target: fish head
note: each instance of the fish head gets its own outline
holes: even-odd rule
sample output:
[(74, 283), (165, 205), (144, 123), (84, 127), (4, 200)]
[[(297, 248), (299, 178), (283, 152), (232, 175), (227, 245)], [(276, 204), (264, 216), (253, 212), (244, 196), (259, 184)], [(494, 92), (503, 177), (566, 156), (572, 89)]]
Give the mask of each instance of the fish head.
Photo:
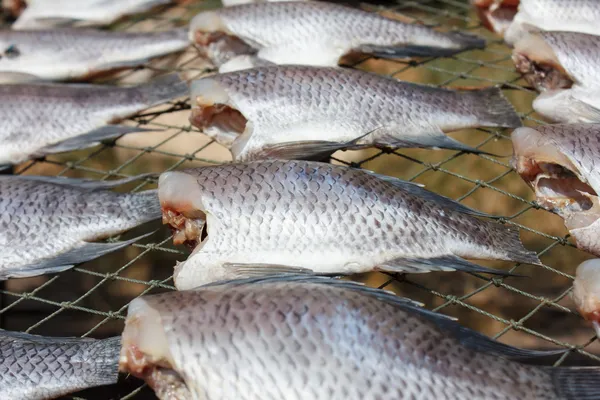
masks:
[[(597, 193), (600, 186), (600, 177), (593, 167), (593, 162), (588, 162), (595, 157), (589, 157), (589, 149), (581, 149), (581, 143), (560, 135), (560, 125), (551, 125), (544, 127), (531, 128), (525, 127), (516, 129), (512, 135), (514, 153), (512, 165), (522, 178), (534, 191), (538, 202), (542, 207), (555, 212), (563, 218), (566, 226), (575, 239), (579, 248), (600, 255), (600, 236), (597, 232), (600, 228), (600, 206)], [(600, 151), (592, 143), (591, 152)], [(581, 156), (581, 150), (588, 151), (588, 156)]]
[(251, 135), (252, 125), (245, 116), (229, 95), (224, 85), (221, 84), (218, 79), (208, 77), (192, 82), (191, 87), (192, 110), (190, 120), (191, 124), (199, 129), (222, 145), (231, 150), (235, 160), (243, 150), (245, 139)]
[(518, 10), (519, 0), (471, 0), (476, 9), (479, 17), (485, 27), (496, 34), (503, 35), (510, 25)]
[(576, 271), (576, 276), (573, 285), (572, 298), (580, 314), (587, 320), (593, 322), (597, 332), (600, 326), (600, 259), (592, 259), (583, 262), (578, 267)]
[(192, 248), (196, 247), (202, 237), (205, 226), (206, 216), (202, 202), (202, 192), (195, 177), (184, 172), (173, 171), (161, 174), (159, 178), (159, 199), (161, 206), (163, 216), (162, 217), (163, 224), (168, 224), (174, 233), (173, 240), (175, 245), (185, 244)]
[(562, 65), (554, 49), (545, 39), (543, 33), (539, 32), (527, 35), (516, 43), (513, 52), (512, 58), (517, 71), (522, 74), (525, 80), (539, 91), (552, 90), (562, 88), (569, 88), (573, 85), (574, 81)]

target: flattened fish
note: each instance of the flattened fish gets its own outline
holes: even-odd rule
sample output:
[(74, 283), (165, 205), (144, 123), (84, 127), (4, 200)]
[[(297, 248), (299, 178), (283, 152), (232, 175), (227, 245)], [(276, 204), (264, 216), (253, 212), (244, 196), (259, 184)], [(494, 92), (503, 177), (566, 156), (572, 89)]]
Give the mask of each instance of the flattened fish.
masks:
[(471, 2), (476, 8), (480, 19), (486, 28), (502, 36), (506, 31), (512, 22), (517, 12), (519, 4), (519, 0), (471, 0)]
[(600, 158), (600, 124), (566, 124), (518, 128), (513, 132), (512, 137), (514, 149), (513, 166), (521, 176), (534, 190), (540, 205), (559, 214), (563, 218), (567, 228), (576, 241), (578, 247), (600, 257), (600, 207), (597, 194), (600, 189), (600, 174), (598, 165)]
[(57, 80), (84, 79), (95, 74), (120, 68), (139, 66), (152, 58), (183, 50), (188, 46), (187, 31), (183, 29), (177, 29), (161, 32), (121, 32), (84, 29), (56, 29), (52, 30), (0, 30), (0, 80), (18, 82), (33, 77), (43, 80)]
[(197, 15), (190, 23), (190, 38), (198, 44), (210, 60), (223, 72), (252, 67), (268, 63), (337, 66), (340, 58), (347, 55), (368, 54), (386, 58), (401, 58), (427, 56), (447, 56), (471, 49), (484, 47), (485, 41), (477, 37), (456, 32), (441, 33), (423, 25), (410, 24), (386, 18), (378, 14), (326, 2), (291, 1), (246, 4), (203, 12)]
[(579, 265), (576, 271), (576, 276), (573, 285), (572, 297), (580, 313), (586, 320), (591, 321), (598, 337), (600, 337), (600, 259), (592, 259), (584, 262)]
[(524, 75), (525, 79), (539, 91), (568, 88), (574, 85), (588, 89), (594, 87), (600, 87), (600, 71), (598, 67), (600, 63), (600, 36), (569, 32), (540, 32), (528, 36), (516, 43), (513, 53), (513, 60), (518, 71)]
[(189, 291), (172, 292), (138, 298), (130, 303), (122, 341), (120, 370), (144, 378), (160, 399), (265, 400), (376, 400), (443, 399), (529, 400), (596, 399), (600, 370), (596, 367), (541, 367), (539, 361), (551, 356), (554, 360), (561, 351), (531, 351), (502, 344), (460, 325), (446, 316), (423, 309), (413, 302), (385, 291), (366, 287), (356, 283), (321, 277), (290, 276), (223, 282)]
[(144, 223), (160, 218), (161, 212), (156, 190), (150, 190), (138, 193), (117, 193), (105, 190), (140, 178), (140, 176), (114, 181), (99, 181), (37, 176), (0, 176), (0, 279), (4, 280), (13, 277), (26, 277), (58, 272), (125, 247), (148, 235), (121, 242), (107, 243), (91, 243), (126, 231)]
[[(506, 274), (502, 271), (489, 269), (466, 261), (462, 258), (495, 259), (539, 264), (535, 253), (527, 251), (520, 242), (518, 231), (508, 226), (478, 218), (485, 215), (447, 198), (428, 191), (415, 184), (363, 170), (315, 162), (275, 160), (216, 166), (164, 173), (159, 177), (159, 196), (163, 212), (163, 221), (175, 229), (174, 243), (187, 243), (196, 247), (188, 260), (176, 266), (174, 277), (176, 287), (182, 290), (218, 280), (244, 276), (259, 272), (298, 271), (321, 274), (352, 274), (376, 270), (414, 272), (462, 270)], [(248, 264), (264, 264), (261, 269)]]
[(544, 91), (533, 101), (533, 108), (540, 114), (552, 122), (571, 123), (600, 123), (600, 89), (584, 89), (574, 85), (571, 89)]
[(328, 67), (294, 66), (269, 66), (210, 76), (193, 82), (191, 90), (193, 108), (190, 122), (231, 150), (234, 160), (242, 161), (270, 158), (288, 159), (316, 158), (331, 154), (337, 150), (372, 146), (389, 147), (432, 147), (479, 152), (447, 136), (443, 132), (472, 127), (485, 126), (519, 127), (522, 121), (497, 87), (470, 91), (456, 91), (415, 84), (357, 70)]
[(0, 377), (0, 398), (5, 399), (34, 400), (53, 399), (66, 394), (89, 388), (117, 383), (119, 354), (121, 345), (120, 336), (101, 340), (86, 338), (54, 338), (0, 330), (0, 366), (2, 370)]
[(595, 35), (600, 34), (600, 26), (598, 22), (600, 19), (600, 3), (596, 0), (521, 0), (517, 13), (504, 35), (504, 39), (509, 45), (513, 45), (519, 40), (523, 38), (532, 32), (541, 31), (564, 31), (585, 33)]
[(187, 94), (188, 85), (173, 73), (146, 84), (133, 87), (119, 87), (104, 85), (78, 84), (51, 84), (37, 83), (0, 85), (0, 115), (3, 122), (0, 128), (0, 165), (14, 164), (45, 155), (93, 146), (104, 140), (117, 137), (130, 132), (145, 131), (140, 128), (112, 124), (142, 110)]
[(47, 0), (30, 0), (26, 9), (12, 25), (12, 29), (39, 29), (70, 25), (83, 26), (92, 26), (107, 25), (127, 15), (146, 11), (156, 6), (170, 3), (173, 0)]

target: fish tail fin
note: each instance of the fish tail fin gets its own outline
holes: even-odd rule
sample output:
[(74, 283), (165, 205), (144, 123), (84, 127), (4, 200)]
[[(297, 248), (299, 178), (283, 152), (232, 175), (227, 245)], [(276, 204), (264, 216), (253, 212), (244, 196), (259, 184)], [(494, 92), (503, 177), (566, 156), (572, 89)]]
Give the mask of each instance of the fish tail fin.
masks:
[[(452, 251), (457, 255), (465, 258), (486, 259), (492, 259), (537, 265), (542, 265), (541, 262), (535, 252), (527, 250), (521, 241), (518, 228), (508, 225), (492, 221), (479, 220), (479, 225), (477, 235), (477, 243), (471, 243), (474, 241), (467, 239), (457, 243), (457, 249), (464, 249), (464, 251)], [(464, 242), (467, 247), (462, 247)]]
[(172, 73), (154, 79), (147, 83), (131, 89), (140, 91), (145, 104), (149, 107), (163, 103), (189, 94), (189, 85), (176, 73)]
[(471, 90), (466, 90), (462, 93), (465, 104), (473, 115), (480, 121), (479, 125), (494, 127), (516, 128), (522, 126), (522, 122), (514, 107), (510, 102), (503, 94), (500, 88), (494, 87)]
[(130, 193), (125, 195), (124, 200), (125, 204), (122, 205), (123, 209), (131, 213), (130, 216), (136, 225), (155, 220), (160, 219), (162, 215), (162, 212), (158, 195), (158, 190), (148, 190), (140, 192)]
[(551, 369), (550, 372), (555, 390), (559, 397), (568, 400), (600, 400), (600, 391), (598, 388), (598, 382), (600, 382), (600, 367), (557, 367)]

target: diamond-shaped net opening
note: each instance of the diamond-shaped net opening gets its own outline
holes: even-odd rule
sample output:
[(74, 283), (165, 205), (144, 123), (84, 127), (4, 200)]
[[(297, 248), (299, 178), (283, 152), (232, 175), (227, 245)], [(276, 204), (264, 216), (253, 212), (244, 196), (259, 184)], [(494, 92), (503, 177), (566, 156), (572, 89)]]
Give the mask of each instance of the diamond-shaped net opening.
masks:
[[(508, 157), (467, 154), (455, 151), (407, 149), (388, 151), (373, 150), (337, 152), (331, 161), (365, 168), (381, 173), (425, 184), (428, 189), (450, 197), (478, 210), (503, 217), (501, 222), (519, 227), (525, 247), (537, 252), (545, 266), (516, 265), (504, 262), (477, 262), (484, 265), (523, 274), (530, 277), (492, 278), (474, 274), (441, 272), (418, 275), (396, 275), (373, 273), (351, 277), (372, 286), (384, 288), (424, 303), (426, 307), (457, 317), (462, 324), (509, 344), (536, 349), (571, 349), (556, 364), (596, 364), (598, 347), (593, 331), (574, 310), (569, 295), (576, 266), (591, 255), (575, 249), (560, 217), (537, 206), (532, 193), (510, 166)], [(135, 229), (117, 240), (158, 229), (156, 233), (139, 243), (57, 275), (11, 280), (2, 283), (0, 302), (1, 328), (45, 335), (107, 337), (121, 332), (129, 301), (139, 296), (174, 289), (171, 277), (175, 262), (185, 260), (189, 252), (183, 248), (173, 246), (169, 231), (158, 222)], [(125, 123), (157, 131), (132, 134), (94, 148), (57, 155), (19, 165), (14, 173), (82, 177), (101, 179), (129, 176), (147, 172), (160, 172), (231, 161), (229, 152), (188, 123), (190, 99), (181, 99), (140, 113)], [(485, 37), (489, 41), (485, 49), (465, 52), (449, 58), (429, 58), (409, 62), (366, 59), (354, 67), (409, 81), (448, 87), (480, 87), (500, 85), (528, 126), (545, 123), (532, 110), (531, 103), (535, 96), (514, 70), (510, 50), (500, 39), (484, 29), (468, 1), (450, 0), (403, 1), (391, 8), (372, 8), (389, 16), (400, 13), (422, 23), (444, 30), (458, 29)], [(175, 70), (190, 80), (211, 71), (193, 46), (182, 53), (153, 60), (143, 67), (118, 73), (103, 80), (110, 83), (135, 84)], [(166, 29), (185, 25), (197, 12), (221, 6), (217, 1), (194, 1), (159, 8), (114, 24), (112, 29), (138, 31)], [(490, 153), (507, 156), (512, 153), (510, 131), (502, 129), (471, 129), (450, 134), (456, 139)], [(152, 398), (151, 392), (141, 381), (131, 377), (123, 377), (118, 385), (90, 390), (66, 398), (105, 399), (120, 396), (124, 399)], [(155, 181), (126, 185), (124, 190), (143, 190), (155, 187)]]

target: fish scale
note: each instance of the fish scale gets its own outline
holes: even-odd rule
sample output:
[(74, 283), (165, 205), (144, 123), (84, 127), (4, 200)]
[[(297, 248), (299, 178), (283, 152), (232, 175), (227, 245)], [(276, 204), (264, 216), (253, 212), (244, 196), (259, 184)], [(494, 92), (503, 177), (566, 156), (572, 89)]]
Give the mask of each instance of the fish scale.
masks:
[[(120, 364), (120, 370), (146, 379), (158, 365), (182, 378), (180, 389), (187, 393), (183, 398), (215, 400), (236, 398), (241, 400), (268, 399), (403, 399), (426, 398), (446, 399), (471, 398), (497, 400), (520, 398), (529, 400), (574, 398), (594, 391), (593, 377), (598, 375), (597, 369), (546, 368), (512, 362), (510, 353), (516, 351), (523, 357), (533, 358), (551, 353), (522, 350), (503, 345), (459, 325), (445, 316), (422, 309), (407, 300), (379, 290), (333, 279), (289, 276), (223, 282), (189, 291), (174, 292), (138, 298), (130, 304), (123, 336)], [(564, 391), (559, 380), (561, 375), (573, 380)], [(573, 381), (587, 373), (587, 385), (578, 385)], [(141, 352), (142, 358), (132, 360), (129, 356), (132, 349)], [(163, 385), (160, 381), (149, 381), (156, 391)]]
[[(497, 88), (468, 91), (455, 91), (401, 81), (362, 71), (333, 68), (302, 66), (269, 66), (207, 77), (193, 82), (191, 88), (193, 110), (191, 121), (217, 140), (229, 147), (235, 160), (240, 161), (269, 158), (294, 158), (292, 149), (302, 150), (302, 143), (322, 141), (322, 148), (351, 148), (369, 146), (414, 147), (435, 147), (477, 151), (446, 136), (444, 132), (479, 126), (521, 126), (521, 121), (510, 104)], [(208, 120), (204, 110), (216, 104), (224, 104), (240, 112), (247, 121), (243, 132), (233, 131)], [(234, 142), (219, 140), (223, 132), (235, 137)], [(279, 152), (269, 150), (278, 145), (282, 147)], [(298, 155), (311, 156), (308, 150)], [(286, 143), (291, 151), (286, 152)], [(313, 143), (317, 150), (320, 145)]]
[(228, 264), (261, 263), (305, 268), (314, 267), (316, 273), (349, 273), (368, 272), (378, 265), (383, 269), (425, 272), (435, 267), (416, 266), (413, 270), (409, 261), (394, 263), (397, 258), (434, 259), (441, 256), (502, 259), (538, 263), (537, 258), (522, 247), (517, 232), (507, 227), (466, 214), (478, 214), (448, 199), (422, 189), (414, 184), (374, 175), (362, 170), (313, 162), (289, 161), (264, 161), (202, 168), (162, 174), (159, 181), (159, 198), (164, 209), (184, 210), (201, 203), (197, 209), (207, 214), (208, 238), (198, 246), (187, 260), (176, 267), (174, 280), (180, 290), (218, 279), (229, 277)]
[(89, 387), (117, 383), (117, 368), (120, 337), (102, 340), (74, 338), (49, 338), (0, 330), (0, 392), (2, 399), (17, 399), (26, 400), (49, 399)]

